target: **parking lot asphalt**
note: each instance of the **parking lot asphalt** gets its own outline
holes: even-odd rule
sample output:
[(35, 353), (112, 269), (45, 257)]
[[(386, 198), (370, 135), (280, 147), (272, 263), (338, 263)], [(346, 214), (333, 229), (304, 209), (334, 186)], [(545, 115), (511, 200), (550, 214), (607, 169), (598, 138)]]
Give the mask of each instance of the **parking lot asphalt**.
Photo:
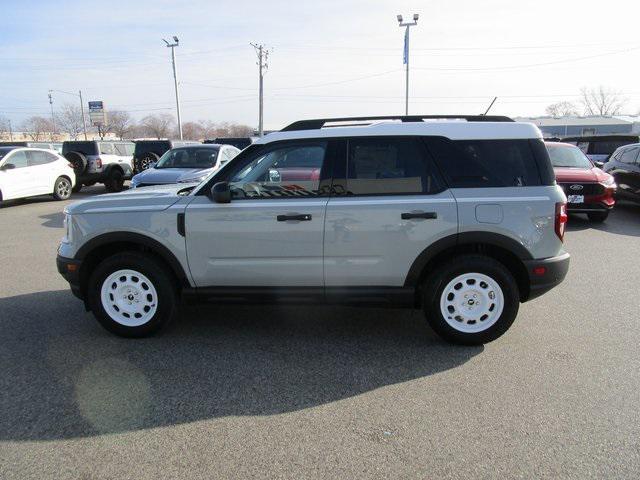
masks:
[[(622, 203), (603, 225), (592, 225), (581, 217), (571, 218), (566, 243), (573, 259), (567, 280), (551, 293), (521, 306), (519, 317), (505, 337), (483, 347), (463, 347), (446, 345), (431, 332), (418, 311), (326, 307), (191, 306), (161, 336), (139, 340), (120, 339), (105, 332), (72, 294), (55, 269), (56, 245), (62, 233), (62, 204), (44, 198), (8, 203), (0, 211), (0, 479), (120, 478), (640, 478), (640, 274), (640, 207)], [(102, 192), (97, 186), (74, 198)]]

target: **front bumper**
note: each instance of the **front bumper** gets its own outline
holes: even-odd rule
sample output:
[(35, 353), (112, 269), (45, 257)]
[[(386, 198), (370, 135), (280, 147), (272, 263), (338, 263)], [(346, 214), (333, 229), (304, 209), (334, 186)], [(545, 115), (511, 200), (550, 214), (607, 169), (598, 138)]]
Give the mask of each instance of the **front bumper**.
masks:
[(540, 260), (532, 260), (524, 262), (526, 268), (529, 276), (529, 294), (525, 300), (530, 300), (538, 297), (560, 284), (564, 279), (568, 272), (570, 261), (570, 257), (569, 253), (563, 253), (565, 254)]
[(80, 284), (80, 273), (81, 261), (57, 255), (56, 260), (57, 270), (70, 285), (72, 293), (77, 297), (84, 300)]

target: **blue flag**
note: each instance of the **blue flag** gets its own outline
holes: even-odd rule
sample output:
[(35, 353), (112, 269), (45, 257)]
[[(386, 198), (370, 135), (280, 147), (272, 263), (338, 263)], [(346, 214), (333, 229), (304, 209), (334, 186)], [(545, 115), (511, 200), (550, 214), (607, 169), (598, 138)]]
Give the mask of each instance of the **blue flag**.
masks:
[(403, 64), (407, 64), (408, 63), (409, 49), (409, 30), (407, 27), (405, 30), (404, 44), (403, 59)]

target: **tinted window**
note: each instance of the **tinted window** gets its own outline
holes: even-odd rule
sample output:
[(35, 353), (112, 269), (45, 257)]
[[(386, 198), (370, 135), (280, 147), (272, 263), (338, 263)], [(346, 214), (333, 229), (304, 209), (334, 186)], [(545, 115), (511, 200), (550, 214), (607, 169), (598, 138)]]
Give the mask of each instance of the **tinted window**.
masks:
[(591, 154), (600, 155), (609, 155), (615, 151), (616, 149), (629, 143), (630, 142), (622, 140), (620, 141), (594, 141), (590, 142), (589, 148), (587, 153)]
[(190, 148), (186, 147), (173, 149), (165, 153), (159, 160), (155, 167), (156, 169), (171, 168), (197, 168), (201, 169), (210, 168), (215, 165), (218, 152), (218, 148)]
[(135, 143), (135, 155), (140, 156), (146, 153), (151, 152), (161, 155), (163, 154), (171, 148), (170, 141), (141, 141)]
[(640, 149), (637, 147), (632, 147), (634, 148), (629, 148), (623, 151), (621, 155), (620, 156), (619, 161), (623, 163), (634, 163)]
[(135, 148), (134, 144), (128, 143), (127, 144), (123, 144), (124, 146), (126, 156), (131, 156), (134, 154), (134, 150)]
[(504, 187), (542, 185), (536, 159), (528, 140), (463, 140), (453, 141), (440, 137), (431, 137), (426, 140), (430, 150), (445, 175), (446, 179), (450, 186), (455, 188), (474, 187)]
[(297, 196), (312, 196), (317, 195), (327, 146), (326, 142), (304, 143), (275, 146), (261, 150), (256, 154), (247, 156), (243, 162), (239, 162), (229, 173), (229, 180), (233, 198), (277, 198)]
[(26, 154), (28, 155), (28, 160), (29, 166), (43, 165), (54, 161), (58, 158), (46, 152), (38, 151), (30, 151)]
[(12, 153), (7, 159), (5, 164), (13, 164), (15, 168), (22, 168), (27, 166), (27, 156), (25, 151), (18, 151)]
[(82, 153), (85, 155), (98, 155), (97, 142), (89, 141), (85, 142), (81, 141), (77, 142), (63, 142), (63, 154), (74, 151), (77, 152)]
[(17, 147), (0, 147), (0, 159), (1, 159), (14, 149)]
[(354, 138), (349, 141), (347, 171), (347, 193), (356, 195), (411, 194), (430, 193), (440, 189), (440, 185), (436, 180), (430, 163), (426, 157), (424, 147), (418, 139), (368, 138)]

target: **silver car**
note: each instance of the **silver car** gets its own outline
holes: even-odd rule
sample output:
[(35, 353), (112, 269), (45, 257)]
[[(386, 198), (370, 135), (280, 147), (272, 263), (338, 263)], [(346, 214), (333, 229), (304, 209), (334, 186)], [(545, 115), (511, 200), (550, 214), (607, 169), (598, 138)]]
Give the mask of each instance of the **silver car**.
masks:
[(133, 176), (131, 183), (131, 188), (177, 183), (198, 183), (203, 180), (214, 171), (236, 156), (241, 150), (229, 145), (207, 144), (175, 148), (168, 151), (154, 164), (149, 168)]
[(567, 216), (565, 195), (557, 183), (538, 127), (503, 117), (419, 117), (415, 116), (309, 120), (296, 122), (257, 141), (200, 184), (165, 185), (92, 198), (68, 206), (65, 211), (66, 233), (58, 249), (57, 266), (73, 291), (106, 329), (121, 336), (138, 337), (155, 333), (176, 316), (179, 301), (328, 303), (421, 308), (431, 328), (450, 342), (481, 345), (503, 335), (515, 319), (520, 305), (558, 285), (568, 272), (569, 256), (562, 247)]

